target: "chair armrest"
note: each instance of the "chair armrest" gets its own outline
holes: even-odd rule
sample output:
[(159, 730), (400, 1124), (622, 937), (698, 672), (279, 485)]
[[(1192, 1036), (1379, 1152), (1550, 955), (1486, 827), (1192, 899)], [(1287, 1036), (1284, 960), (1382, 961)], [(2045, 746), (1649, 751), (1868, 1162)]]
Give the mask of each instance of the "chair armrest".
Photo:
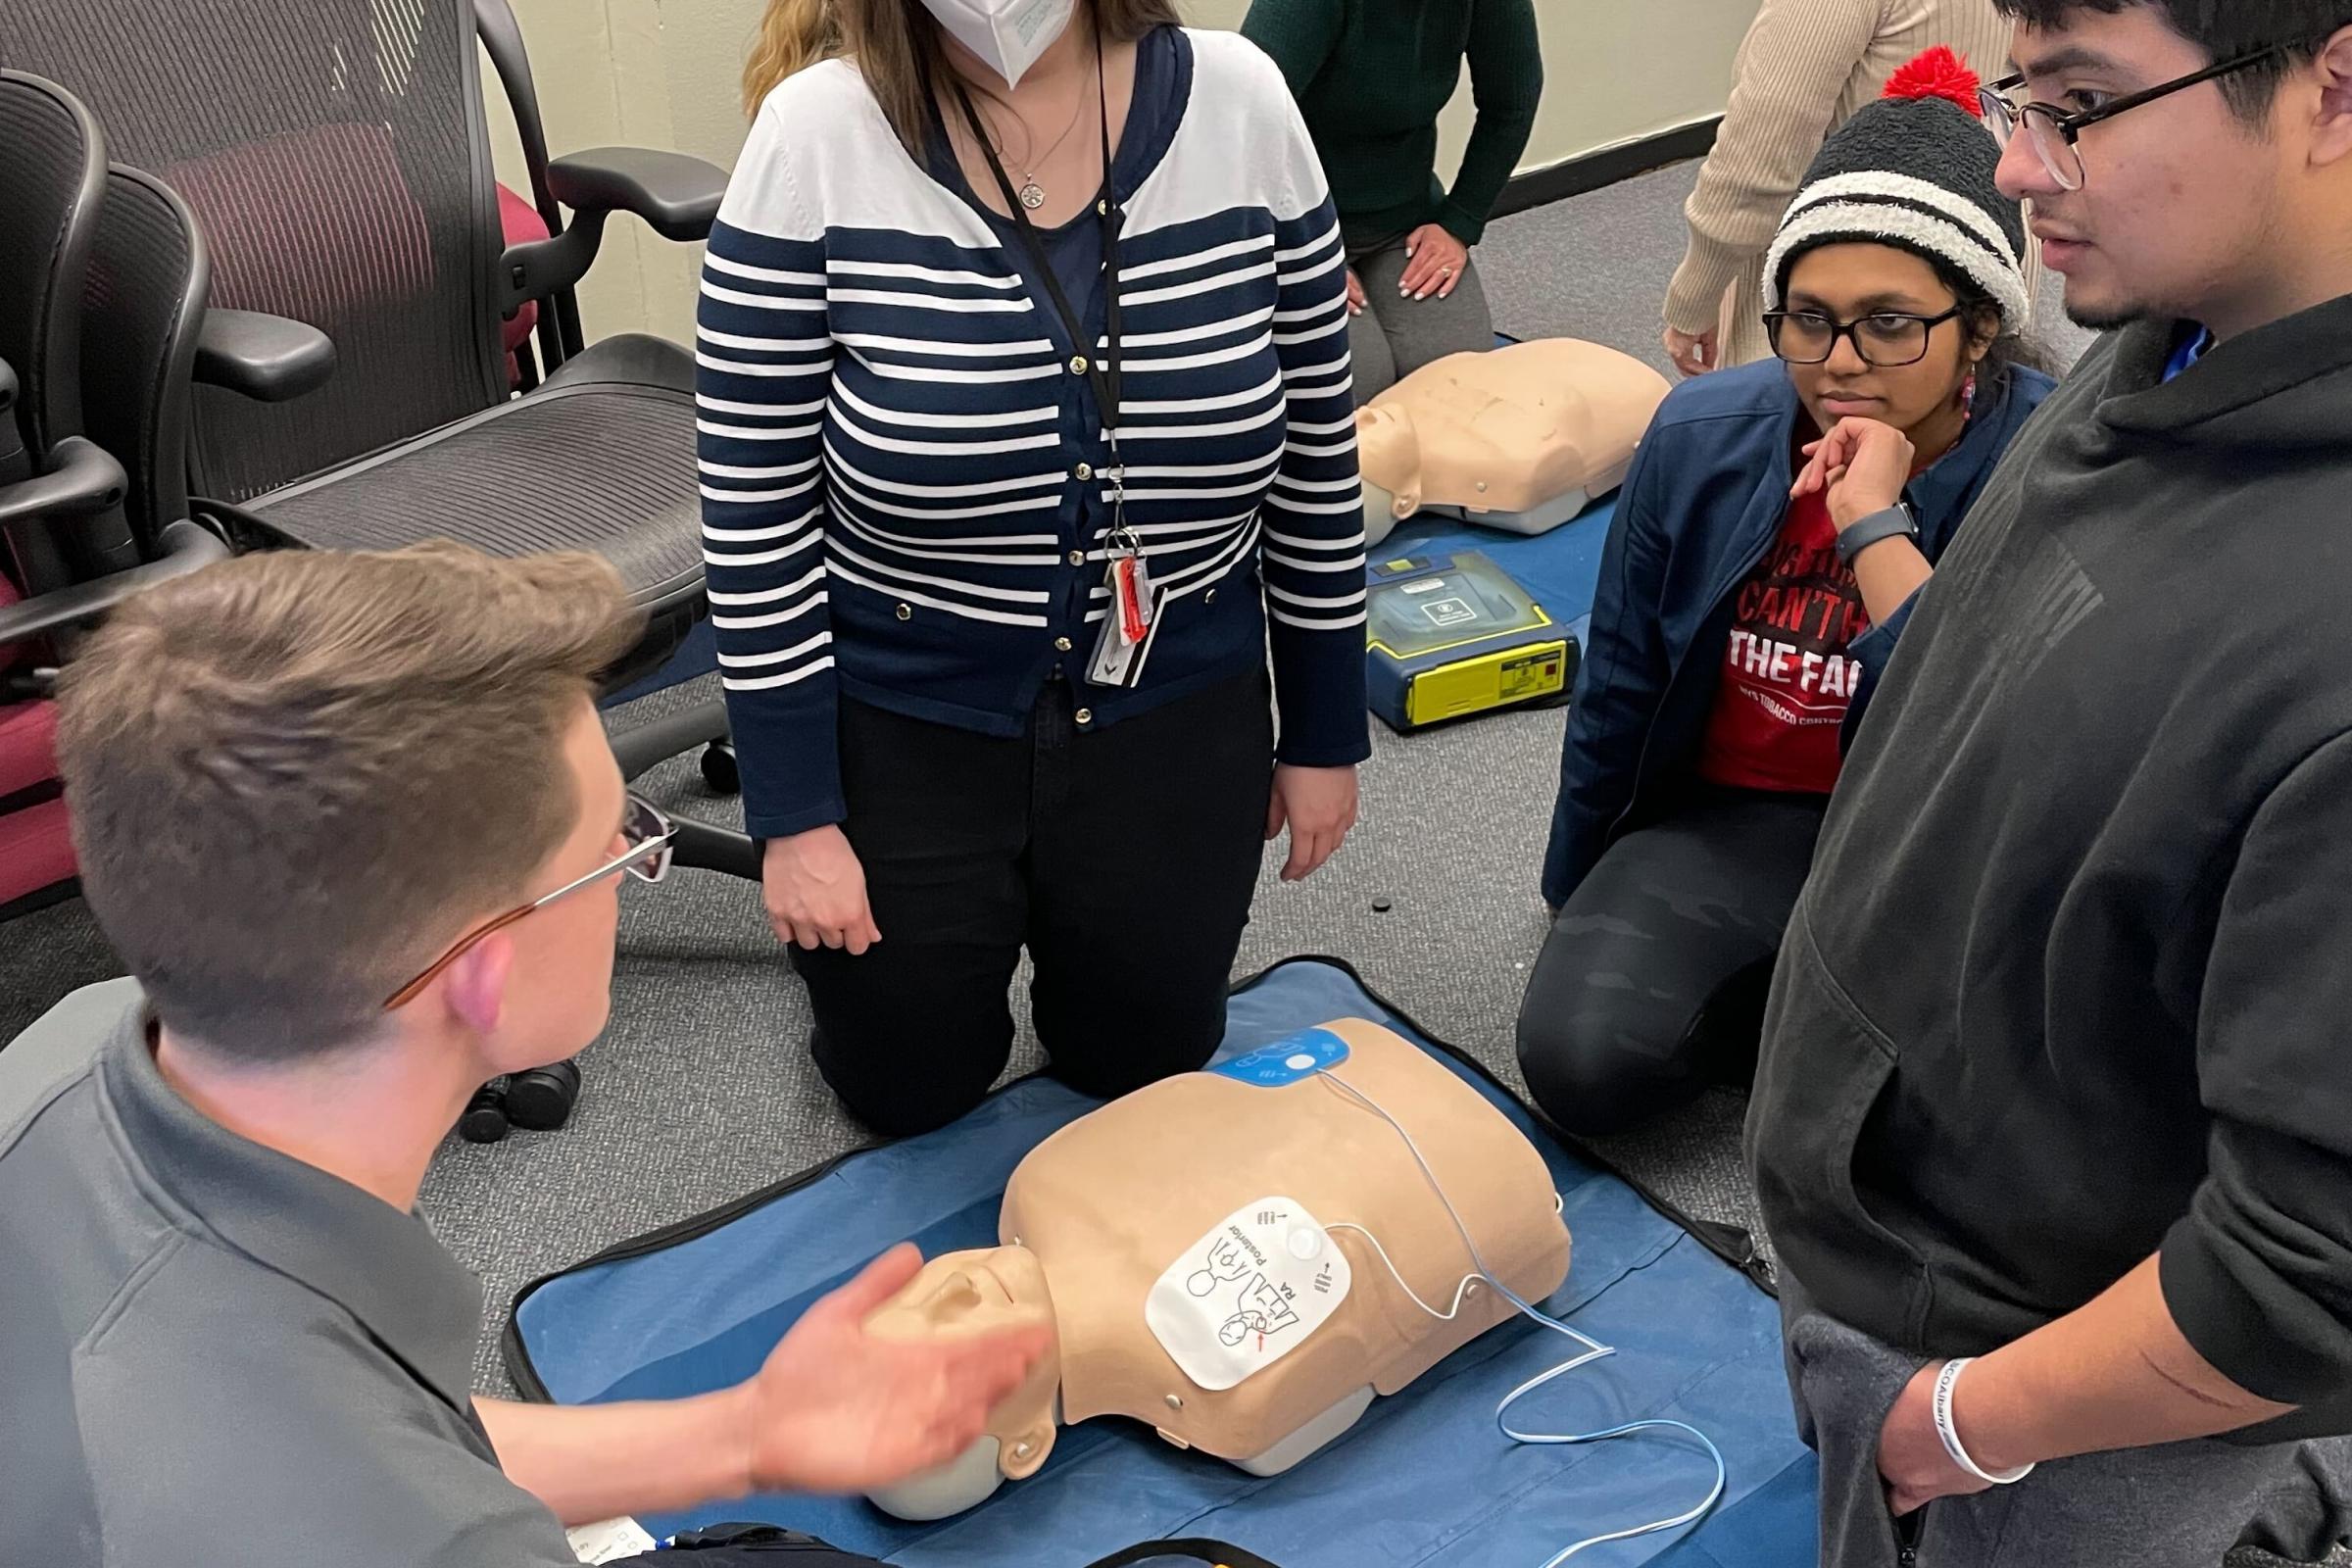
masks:
[(195, 522), (182, 519), (167, 526), (161, 540), (165, 553), (160, 559), (87, 582), (74, 584), (0, 608), (0, 645), (43, 636), (99, 616), (115, 609), (140, 591), (228, 558), (233, 552), (215, 535)]
[(62, 439), (53, 450), (58, 465), (50, 471), (0, 487), (0, 527), (26, 520), (87, 516), (122, 503), (128, 481), (119, 463), (109, 454), (86, 439), (78, 436)]
[(559, 201), (579, 213), (622, 211), (636, 215), (666, 239), (689, 243), (706, 240), (725, 193), (728, 175), (706, 160), (674, 152), (629, 147), (604, 147), (573, 154), (556, 161), (549, 169), (549, 188)]
[(215, 308), (207, 311), (200, 331), (193, 367), (194, 379), (200, 384), (219, 386), (264, 404), (285, 402), (315, 390), (330, 378), (338, 359), (332, 340), (315, 326), (283, 317), (254, 312)]
[(706, 239), (724, 196), (727, 175), (715, 166), (691, 156), (655, 150), (616, 147), (596, 149), (558, 160), (548, 171), (549, 189), (574, 216), (564, 231), (548, 239), (526, 242), (508, 248), (500, 259), (506, 287), (501, 313), (511, 318), (524, 304), (573, 287), (585, 276), (597, 257), (606, 220), (614, 211), (635, 214), (665, 238), (686, 243)]

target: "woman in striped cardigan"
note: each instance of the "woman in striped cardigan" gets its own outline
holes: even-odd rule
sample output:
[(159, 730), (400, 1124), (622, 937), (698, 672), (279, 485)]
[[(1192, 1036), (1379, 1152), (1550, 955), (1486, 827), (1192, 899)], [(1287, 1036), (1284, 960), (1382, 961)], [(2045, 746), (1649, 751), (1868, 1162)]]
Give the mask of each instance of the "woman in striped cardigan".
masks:
[(898, 1135), (942, 1124), (974, 1105), (1003, 1069), (1012, 1038), (1008, 984), (1026, 947), (1034, 1022), (1055, 1071), (1082, 1091), (1109, 1096), (1203, 1063), (1222, 1036), (1225, 991), (1268, 837), (1290, 828), (1289, 878), (1311, 873), (1349, 831), (1365, 755), (1363, 560), (1341, 235), (1312, 148), (1277, 70), (1239, 36), (1179, 29), (1168, 0), (773, 0), (746, 83), (755, 122), (708, 250), (699, 321), (699, 427), (710, 595), (752, 833), (763, 841), (766, 907), (809, 988), (818, 1065), (853, 1114)]

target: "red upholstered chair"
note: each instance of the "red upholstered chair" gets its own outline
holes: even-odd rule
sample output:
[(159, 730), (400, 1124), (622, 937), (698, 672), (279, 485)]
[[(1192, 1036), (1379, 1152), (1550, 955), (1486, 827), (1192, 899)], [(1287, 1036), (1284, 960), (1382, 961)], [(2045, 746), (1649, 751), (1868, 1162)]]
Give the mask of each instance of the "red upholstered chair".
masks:
[[(52, 702), (0, 702), (0, 911), (21, 910), (68, 884), (75, 872), (66, 810), (58, 792), (54, 748), (55, 714)], [(0, 648), (0, 673), (25, 661), (30, 650), (15, 645)], [(0, 610), (19, 600), (16, 589), (5, 575), (0, 575)]]

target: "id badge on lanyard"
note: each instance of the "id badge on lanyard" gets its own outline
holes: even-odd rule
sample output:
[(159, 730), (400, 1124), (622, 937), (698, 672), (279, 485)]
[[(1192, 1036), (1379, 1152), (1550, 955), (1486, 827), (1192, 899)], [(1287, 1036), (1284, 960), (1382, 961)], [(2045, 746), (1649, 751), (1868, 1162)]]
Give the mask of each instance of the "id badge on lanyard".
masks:
[(1092, 684), (1132, 689), (1139, 681), (1162, 617), (1165, 592), (1154, 585), (1139, 541), (1125, 523), (1123, 510), (1123, 482), (1113, 477), (1113, 521), (1106, 557), (1105, 586), (1109, 592), (1106, 612), (1085, 674)]
[[(1152, 583), (1143, 546), (1124, 516), (1124, 465), (1119, 452), (1121, 314), (1117, 283), (1117, 230), (1123, 216), (1114, 201), (1105, 91), (1098, 91), (1104, 180), (1096, 201), (1102, 226), (1102, 281), (1106, 319), (1105, 348), (1086, 366), (1086, 379), (1112, 449), (1110, 468), (1102, 476), (1111, 486), (1112, 523), (1106, 533), (1105, 567), (1106, 612), (1083, 675), (1091, 684), (1131, 689), (1139, 683), (1165, 607), (1165, 593)], [(993, 152), (987, 161), (1039, 281), (1067, 327), (1075, 352), (1087, 356), (1085, 322), (1072, 306), (1022, 204)], [(973, 137), (985, 151), (991, 148), (969, 94), (958, 80), (955, 88)], [(1096, 54), (1101, 88), (1102, 53), (1099, 35)]]

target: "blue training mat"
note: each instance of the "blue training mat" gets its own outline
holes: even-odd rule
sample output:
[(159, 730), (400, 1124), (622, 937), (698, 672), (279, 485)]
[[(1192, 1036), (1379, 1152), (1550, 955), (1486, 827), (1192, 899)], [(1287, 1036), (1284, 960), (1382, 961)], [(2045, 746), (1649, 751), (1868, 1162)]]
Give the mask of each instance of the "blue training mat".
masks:
[[(1493, 1411), (1504, 1393), (1576, 1352), (1567, 1340), (1520, 1320), (1490, 1332), (1371, 1411), (1341, 1441), (1284, 1476), (1260, 1480), (1117, 1420), (1065, 1428), (1045, 1470), (954, 1521), (907, 1526), (853, 1499), (766, 1496), (642, 1522), (658, 1537), (724, 1518), (774, 1522), (910, 1568), (1077, 1568), (1140, 1541), (1203, 1536), (1233, 1542), (1286, 1568), (1539, 1568), (1576, 1540), (1683, 1513), (1706, 1494), (1714, 1467), (1690, 1439), (1654, 1432), (1579, 1447), (1517, 1447), (1495, 1430)], [(1696, 1529), (1597, 1545), (1575, 1558), (1580, 1565), (1668, 1564), (1676, 1568), (1810, 1568), (1816, 1559), (1815, 1463), (1795, 1434), (1772, 1298), (1624, 1182), (1566, 1150), (1467, 1057), (1433, 1043), (1336, 961), (1295, 958), (1235, 992), (1224, 1052), (1234, 1054), (1337, 1017), (1366, 1017), (1418, 1042), (1500, 1107), (1541, 1149), (1562, 1193), (1573, 1245), (1570, 1278), (1546, 1308), (1618, 1350), (1523, 1401), (1513, 1420), (1539, 1430), (1591, 1431), (1648, 1416), (1684, 1420), (1710, 1435), (1730, 1468), (1725, 1498)], [(927, 1252), (993, 1244), (1003, 1186), (1028, 1150), (1096, 1103), (1042, 1076), (1004, 1089), (969, 1116), (937, 1134), (857, 1152), (791, 1182), (534, 1283), (518, 1295), (504, 1348), (525, 1394), (574, 1403), (703, 1394), (747, 1378), (805, 1308), (893, 1243), (913, 1238)]]

